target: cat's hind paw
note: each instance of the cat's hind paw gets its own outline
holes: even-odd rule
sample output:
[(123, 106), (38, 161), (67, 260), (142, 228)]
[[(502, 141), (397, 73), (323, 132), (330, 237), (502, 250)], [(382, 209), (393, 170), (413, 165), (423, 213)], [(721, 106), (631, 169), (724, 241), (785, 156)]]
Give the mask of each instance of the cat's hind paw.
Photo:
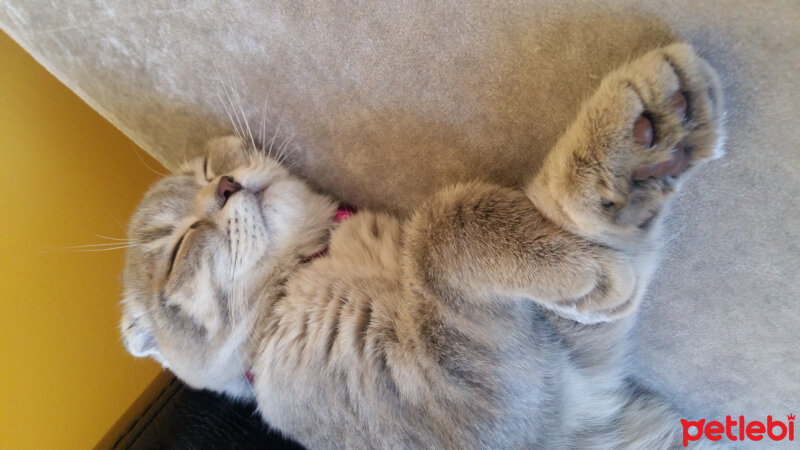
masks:
[(645, 235), (688, 173), (708, 161), (723, 156), (722, 94), (718, 77), (710, 65), (697, 55), (689, 45), (679, 43), (651, 51), (605, 76), (596, 92), (583, 106), (577, 118), (558, 143), (534, 182), (531, 197), (539, 195), (552, 199), (550, 205), (556, 205), (566, 227), (579, 234), (604, 240), (610, 237), (616, 240)]

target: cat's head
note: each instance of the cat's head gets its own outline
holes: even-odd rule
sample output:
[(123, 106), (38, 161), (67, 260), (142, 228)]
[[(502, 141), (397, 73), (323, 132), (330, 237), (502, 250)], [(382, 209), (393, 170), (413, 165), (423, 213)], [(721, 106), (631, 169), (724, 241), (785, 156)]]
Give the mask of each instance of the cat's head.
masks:
[(120, 326), (126, 349), (135, 356), (154, 358), (190, 385), (228, 393), (233, 396), (246, 397), (252, 393), (243, 374), (248, 368), (255, 324), (264, 305), (281, 287), (286, 273), (305, 256), (324, 249), (336, 206), (331, 198), (317, 193), (275, 161), (235, 137), (214, 139), (207, 145), (205, 156), (188, 162), (178, 171), (156, 183), (146, 194), (130, 221), (128, 235), (133, 245), (128, 249), (123, 277), (123, 315)]

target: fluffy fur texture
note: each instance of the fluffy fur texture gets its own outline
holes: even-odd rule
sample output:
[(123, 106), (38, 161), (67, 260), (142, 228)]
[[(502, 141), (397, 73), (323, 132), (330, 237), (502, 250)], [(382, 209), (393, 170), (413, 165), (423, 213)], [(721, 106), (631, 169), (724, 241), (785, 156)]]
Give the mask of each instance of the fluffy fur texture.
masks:
[[(625, 335), (654, 268), (660, 241), (660, 221), (670, 198), (689, 172), (721, 154), (721, 93), (715, 72), (686, 45), (676, 44), (651, 52), (608, 75), (522, 191), (480, 182), (461, 184), (440, 192), (405, 219), (365, 209), (339, 225), (333, 222), (337, 202), (327, 195), (316, 193), (272, 158), (235, 137), (211, 141), (204, 158), (189, 162), (182, 170), (154, 185), (132, 218), (124, 282), (122, 333), (131, 354), (154, 357), (190, 385), (257, 400), (264, 419), (309, 447), (530, 448), (663, 448), (680, 445), (678, 416), (661, 400), (626, 381)], [(679, 143), (687, 148), (689, 170), (634, 182), (632, 175), (643, 167), (668, 161)], [(655, 132), (653, 146), (640, 146), (632, 128), (644, 116)], [(226, 198), (217, 192), (222, 175), (234, 178), (244, 189)], [(688, 100), (686, 117), (673, 111), (676, 94)], [(307, 261), (327, 246), (327, 256)], [(244, 374), (250, 369), (255, 377), (251, 386)]]

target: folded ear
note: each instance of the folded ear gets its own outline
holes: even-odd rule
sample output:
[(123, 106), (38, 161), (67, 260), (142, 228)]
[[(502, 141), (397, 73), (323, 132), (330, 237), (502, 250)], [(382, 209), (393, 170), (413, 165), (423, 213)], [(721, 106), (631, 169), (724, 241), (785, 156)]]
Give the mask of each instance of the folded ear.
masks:
[(247, 158), (245, 146), (245, 142), (237, 136), (227, 136), (210, 139), (205, 145), (206, 165), (207, 176), (212, 178), (229, 173), (235, 169), (247, 163)]
[(161, 363), (162, 360), (157, 340), (149, 325), (143, 316), (136, 314), (132, 308), (126, 308), (123, 314), (120, 326), (123, 342), (127, 350), (133, 355), (137, 357), (152, 357)]

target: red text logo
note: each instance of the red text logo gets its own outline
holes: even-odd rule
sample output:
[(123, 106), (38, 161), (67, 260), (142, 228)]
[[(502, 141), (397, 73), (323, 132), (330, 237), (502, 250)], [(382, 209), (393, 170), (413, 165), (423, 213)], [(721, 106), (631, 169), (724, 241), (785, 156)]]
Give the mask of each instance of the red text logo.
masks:
[(738, 416), (738, 420), (734, 420), (730, 415), (725, 417), (725, 422), (700, 420), (692, 421), (681, 419), (683, 434), (683, 446), (687, 447), (689, 442), (698, 441), (702, 436), (712, 441), (719, 441), (724, 437), (732, 441), (760, 441), (766, 438), (776, 441), (788, 440), (794, 441), (794, 432), (795, 414), (788, 414), (786, 422), (774, 420), (772, 415), (767, 416), (766, 423), (758, 420), (746, 421), (745, 416)]

